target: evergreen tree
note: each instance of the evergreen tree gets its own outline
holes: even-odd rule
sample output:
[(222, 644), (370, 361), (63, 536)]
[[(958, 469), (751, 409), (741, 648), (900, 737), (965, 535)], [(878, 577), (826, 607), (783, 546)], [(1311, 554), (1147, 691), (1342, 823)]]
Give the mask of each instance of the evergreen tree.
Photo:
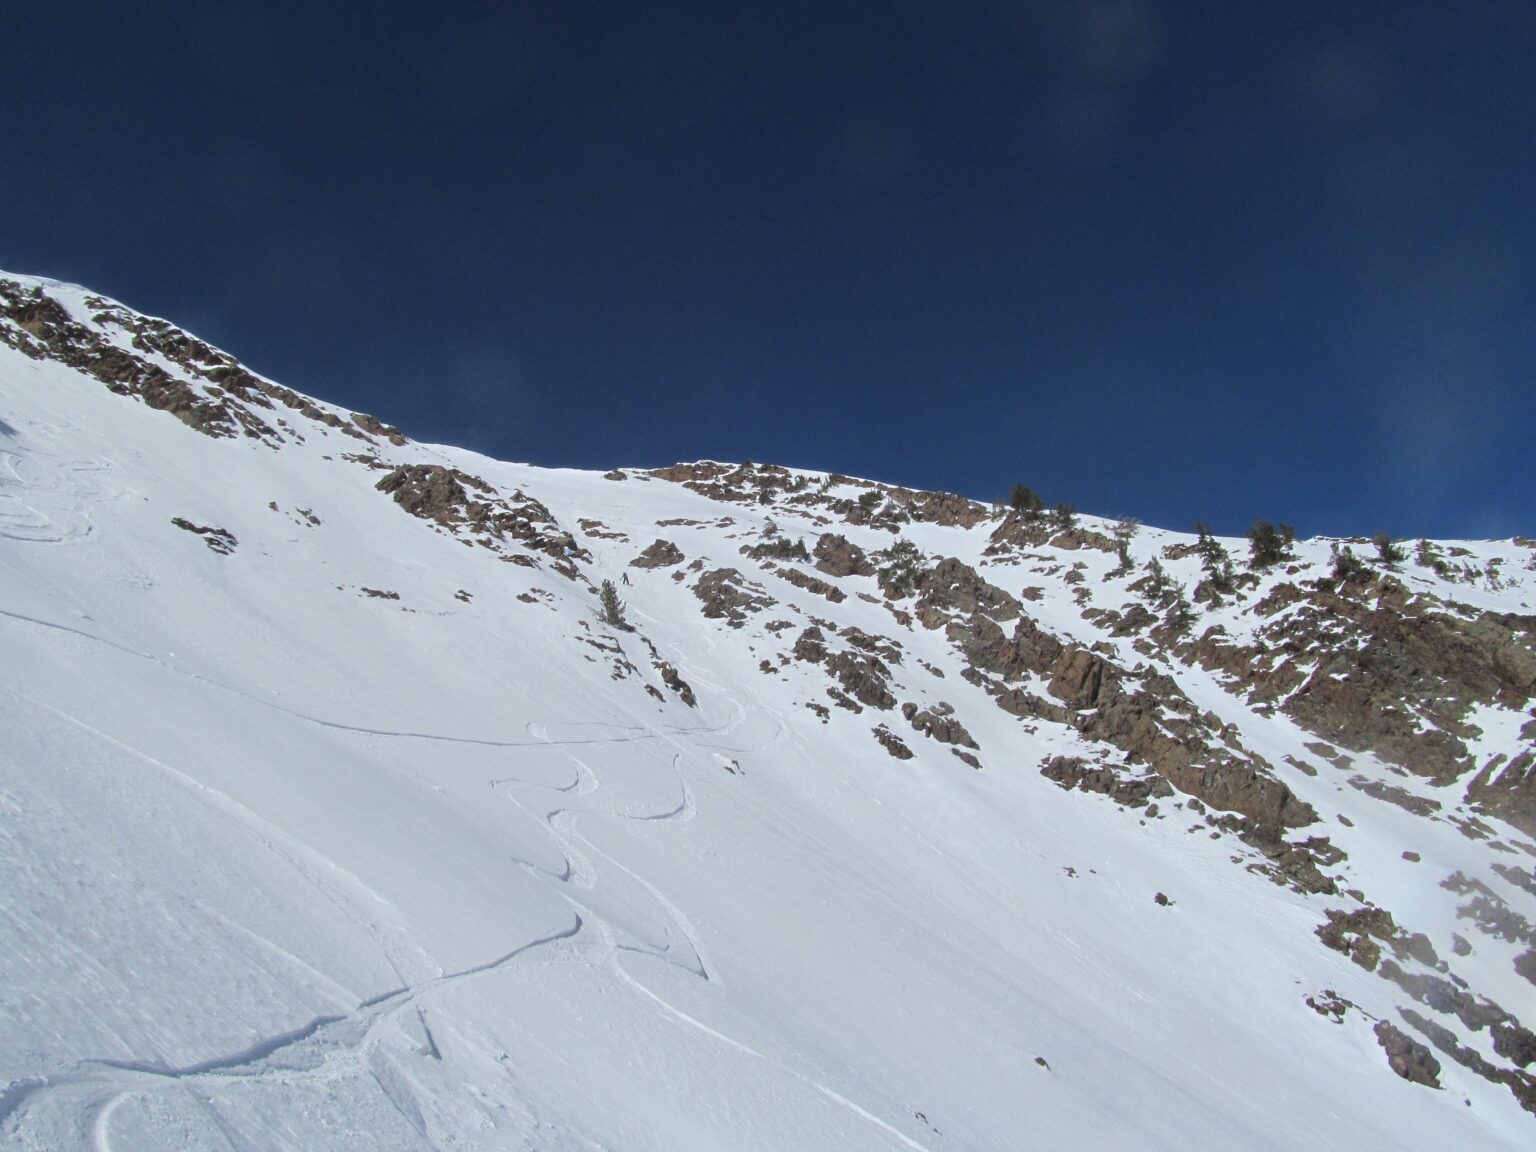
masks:
[(1028, 486), (1021, 483), (1014, 486), (1010, 495), (1009, 506), (1013, 510), (1026, 513), (1039, 513), (1044, 507), (1043, 500)]
[(624, 618), (625, 604), (620, 600), (615, 586), (611, 580), (603, 579), (599, 592), (599, 601), (600, 617), (603, 623), (615, 628), (626, 629), (627, 625)]
[(1230, 556), (1226, 548), (1213, 536), (1205, 522), (1196, 522), (1197, 540), (1196, 549), (1202, 560), (1202, 566), (1206, 576), (1203, 582), (1213, 591), (1219, 594), (1230, 594), (1234, 589), (1234, 580)]
[(1294, 538), (1294, 530), (1283, 525), (1279, 528), (1265, 520), (1257, 519), (1249, 530), (1248, 537), (1250, 544), (1250, 566), (1257, 569), (1270, 567), (1290, 558), (1289, 547)]
[(1397, 545), (1386, 532), (1377, 532), (1373, 538), (1373, 543), (1376, 548), (1381, 561), (1388, 566), (1394, 566), (1404, 561), (1406, 556), (1401, 547)]
[(1067, 531), (1073, 529), (1076, 525), (1076, 510), (1074, 505), (1067, 503), (1058, 503), (1052, 507), (1049, 516), (1051, 527), (1057, 531)]
[(915, 591), (917, 579), (924, 567), (924, 556), (914, 543), (904, 538), (899, 538), (891, 547), (875, 553), (874, 558), (880, 565), (877, 573), (880, 585), (900, 599)]
[(1371, 578), (1371, 572), (1368, 566), (1356, 556), (1348, 545), (1341, 549), (1334, 547), (1332, 575), (1342, 585), (1365, 582)]

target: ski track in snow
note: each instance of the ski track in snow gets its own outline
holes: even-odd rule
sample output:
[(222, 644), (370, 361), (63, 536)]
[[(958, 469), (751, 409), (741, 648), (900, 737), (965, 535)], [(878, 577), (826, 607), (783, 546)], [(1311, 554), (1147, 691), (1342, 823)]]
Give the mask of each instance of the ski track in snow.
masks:
[(647, 724), (626, 725), (608, 724), (598, 721), (564, 722), (568, 726), (618, 729), (631, 734), (560, 739), (541, 738), (531, 733), (532, 738), (524, 741), (459, 736), (440, 733), (367, 727), (328, 719), (301, 712), (253, 695), (239, 688), (169, 663), (155, 654), (142, 651), (70, 625), (0, 608), (0, 617), (47, 629), (66, 632), (103, 645), (125, 654), (152, 662), (168, 671), (241, 698), (248, 702), (307, 723), (343, 732), (389, 738), (412, 739), (493, 748), (522, 748), (625, 744), (641, 740), (662, 739), (677, 735), (714, 734), (729, 730), (738, 720), (736, 716), (720, 725), (667, 729)]
[[(85, 1059), (66, 1071), (17, 1081), (0, 1094), (0, 1129), (21, 1136), (25, 1124), (46, 1138), (46, 1146), (65, 1147), (61, 1139), (71, 1132), (90, 1132), (92, 1148), (110, 1150), (110, 1114), (129, 1094), (175, 1088), (195, 1090), (237, 1082), (278, 1081), (287, 1085), (312, 1081), (332, 1082), (363, 1072), (378, 1079), (366, 1063), (376, 1043), (379, 1026), (420, 1005), (428, 996), (459, 984), (505, 970), (527, 954), (577, 936), (586, 925), (578, 913), (569, 928), (529, 941), (490, 961), (389, 992), (361, 1003), (351, 1014), (317, 1016), (301, 1027), (266, 1037), (242, 1049), (185, 1066), (173, 1067), (154, 1061)], [(398, 1111), (402, 1103), (380, 1085)], [(418, 1123), (412, 1125), (431, 1143)]]
[[(319, 1015), (299, 1027), (264, 1038), (235, 1052), (176, 1068), (154, 1061), (84, 1059), (69, 1071), (19, 1080), (0, 1091), (0, 1132), (39, 1125), (53, 1138), (69, 1130), (82, 1131), (88, 1116), (91, 1148), (110, 1152), (111, 1115), (131, 1094), (177, 1087), (190, 1090), (217, 1122), (216, 1112), (194, 1089), (233, 1081), (334, 1079), (358, 1070), (369, 1071), (392, 1106), (429, 1146), (433, 1144), (415, 1106), (365, 1065), (378, 1027), (436, 990), (504, 968), (531, 951), (573, 938), (590, 922), (598, 925), (612, 973), (625, 985), (668, 1015), (811, 1086), (820, 1094), (913, 1149), (927, 1151), (899, 1131), (826, 1086), (709, 1027), (659, 996), (622, 968), (624, 952), (646, 954), (719, 986), (697, 928), (659, 888), (594, 845), (575, 828), (578, 817), (593, 816), (653, 823), (694, 820), (698, 806), (681, 768), (688, 751), (677, 738), (696, 734), (722, 736), (741, 726), (747, 710), (733, 702), (731, 717), (717, 725), (667, 729), (647, 723), (604, 725), (625, 734), (603, 737), (551, 739), (548, 724), (529, 723), (529, 741), (490, 740), (350, 725), (296, 712), (78, 628), (0, 609), (0, 615), (26, 624), (73, 633), (284, 714), (328, 729), (384, 737), (475, 745), (510, 750), (540, 747), (573, 747), (663, 740), (677, 748), (670, 763), (681, 795), (673, 806), (654, 812), (557, 807), (541, 817), (567, 862), (561, 874), (523, 860), (521, 866), (539, 877), (581, 890), (595, 889), (599, 879), (588, 852), (617, 869), (651, 896), (692, 953), (691, 960), (675, 958), (671, 941), (660, 950), (619, 943), (610, 924), (569, 890), (561, 893), (574, 909), (571, 929), (530, 941), (487, 963), (364, 999), (350, 1015)], [(232, 797), (52, 706), (7, 688), (12, 695), (47, 711), (164, 772), (257, 837), (347, 915), (367, 928), (398, 977), (400, 968), (375, 922), (357, 910), (345, 894), (322, 882), (304, 858), (338, 872), (378, 903), (388, 902), (334, 862), (292, 838)], [(573, 753), (574, 779), (560, 786), (509, 776), (489, 781), (529, 815), (536, 815), (507, 786), (547, 789), (574, 798), (592, 796), (602, 785), (588, 764)], [(718, 743), (699, 744), (738, 753), (762, 750), (785, 734), (780, 721), (773, 732), (754, 748)], [(434, 1054), (438, 1047), (421, 1020)], [(707, 691), (717, 687), (700, 679), (699, 687)]]
[[(529, 941), (484, 964), (371, 996), (346, 1015), (318, 1015), (299, 1027), (263, 1038), (235, 1052), (175, 1068), (156, 1061), (84, 1059), (67, 1071), (19, 1080), (0, 1091), (0, 1132), (43, 1131), (51, 1142), (69, 1132), (89, 1133), (90, 1148), (111, 1152), (111, 1115), (132, 1094), (179, 1088), (188, 1090), (222, 1130), (216, 1111), (197, 1089), (237, 1082), (331, 1080), (367, 1072), (393, 1107), (428, 1146), (435, 1146), (405, 1085), (387, 1086), (370, 1064), (379, 1026), (411, 1008), (420, 1014), (426, 996), (464, 981), (506, 969), (525, 954), (575, 938), (589, 923), (599, 928), (607, 968), (623, 984), (666, 1015), (801, 1082), (908, 1148), (928, 1152), (921, 1144), (816, 1079), (714, 1029), (661, 997), (623, 968), (623, 953), (646, 954), (723, 988), (695, 925), (659, 888), (594, 845), (575, 826), (581, 816), (655, 823), (694, 820), (698, 806), (681, 767), (688, 750), (677, 739), (694, 733), (724, 736), (742, 725), (748, 712), (738, 703), (723, 724), (666, 730), (649, 724), (611, 725), (627, 735), (598, 738), (551, 739), (546, 724), (531, 723), (529, 741), (498, 741), (374, 729), (337, 723), (283, 708), (77, 629), (0, 610), (8, 618), (81, 635), (304, 721), (332, 729), (384, 737), (472, 744), (509, 750), (539, 747), (569, 747), (663, 740), (677, 748), (670, 762), (680, 795), (676, 803), (656, 813), (558, 806), (539, 817), (567, 861), (562, 874), (520, 860), (530, 873), (565, 886), (560, 895), (574, 908), (571, 928)], [(397, 976), (400, 969), (377, 925), (341, 891), (322, 881), (305, 859), (348, 877), (362, 893), (380, 903), (388, 902), (334, 862), (294, 839), (231, 797), (49, 705), (7, 687), (9, 693), (51, 713), (163, 771), (262, 841), (350, 918), (366, 927)], [(671, 941), (660, 950), (620, 942), (606, 919), (568, 889), (591, 891), (598, 883), (593, 854), (648, 892), (691, 952), (691, 960), (675, 957)], [(578, 799), (598, 793), (602, 782), (587, 763), (571, 752), (573, 780), (556, 786), (509, 775), (488, 782), (530, 816), (538, 815), (516, 796), (514, 788), (537, 788)], [(755, 749), (712, 743), (703, 746), (741, 753), (765, 748), (785, 733), (782, 723)], [(442, 1058), (422, 1017), (431, 1052)]]
[[(389, 767), (409, 774), (412, 758), (430, 756), (435, 744), (491, 749), (497, 762), (489, 788), (543, 829), (564, 860), (563, 867), (512, 860), (571, 908), (567, 927), (516, 943), (494, 939), (484, 943), (509, 949), (482, 963), (446, 972), (418, 945), (407, 961), (389, 900), (302, 836), (292, 834), (234, 797), (60, 709), (5, 686), (5, 691), (148, 764), (279, 859), (365, 935), (394, 972), (394, 986), (363, 998), (280, 945), (199, 901), (199, 909), (254, 946), (305, 972), (331, 995), (333, 1010), (222, 1053), (176, 1066), (154, 1059), (82, 1058), (0, 1085), (0, 1143), (28, 1137), (39, 1147), (113, 1150), (115, 1127), (121, 1145), (133, 1102), (187, 1103), (207, 1118), (207, 1136), (238, 1152), (257, 1147), (217, 1105), (242, 1086), (336, 1085), (360, 1082), (427, 1147), (460, 1147), (458, 1140), (435, 1136), (423, 1110), (438, 1101), (393, 1059), (405, 1025), (422, 1059), (441, 1060), (463, 1042), (442, 1024), (434, 1036), (427, 1010), (451, 1022), (451, 1004), (434, 1001), (460, 986), (531, 968), (573, 963), (601, 971), (667, 1028), (680, 1027), (773, 1070), (782, 1085), (797, 1081), (897, 1148), (930, 1150), (830, 1085), (843, 1083), (792, 1048), (760, 1050), (705, 1022), (726, 980), (711, 961), (700, 929), (662, 889), (593, 843), (591, 819), (632, 821), (630, 831), (695, 820), (699, 807), (688, 778), (700, 781), (713, 752), (759, 755), (780, 740), (802, 741), (752, 685), (717, 682), (687, 657), (731, 649), (724, 633), (699, 623), (686, 645), (662, 644), (701, 699), (730, 700), (732, 713), (722, 723), (673, 727), (639, 720), (639, 711), (615, 715), (636, 723), (545, 719), (528, 722), (517, 740), (375, 727), (300, 711), (180, 665), (173, 654), (159, 655), (79, 626), (0, 608), (9, 626), (65, 633), (203, 685), (238, 702), (337, 733), (394, 741)], [(94, 537), (104, 502), (124, 495), (110, 489), (111, 460), (84, 460), (18, 443), (21, 434), (0, 419), (0, 541), (63, 547)], [(1178, 681), (1201, 706), (1242, 727), (1249, 714), (1217, 676), (1180, 668)], [(1036, 927), (1097, 983), (1115, 977), (1088, 942), (1045, 919)], [(640, 956), (698, 978), (688, 1012), (643, 982)], [(508, 1071), (513, 1103), (530, 1121), (529, 1150), (546, 1137), (603, 1147), (537, 1115), (537, 1091), (526, 1091)], [(558, 748), (573, 767), (570, 780), (556, 784), (516, 774), (522, 752)], [(1259, 748), (1308, 760), (1308, 735), (1282, 719), (1262, 726)], [(940, 842), (926, 846), (990, 902), (1006, 904), (1009, 894)], [(1132, 645), (1074, 617), (1071, 630), (1043, 615), (1040, 622), (1083, 643), (1108, 642), (1128, 668), (1138, 659)], [(641, 762), (658, 777), (641, 798), (605, 804)], [(1217, 1069), (1194, 1066), (1215, 1099), (1227, 1088)], [(415, 451), (455, 468), (465, 462), (452, 452), (421, 444)], [(613, 751), (644, 742), (652, 749), (625, 764)], [(1234, 616), (1212, 616), (1249, 639), (1250, 621)], [(666, 787), (659, 745), (668, 746), (676, 790)], [(664, 620), (635, 606), (632, 616), (665, 632)], [(620, 926), (631, 911), (644, 941)], [(1325, 769), (1322, 783), (1295, 782), (1300, 793), (1330, 784)], [(412, 981), (423, 958), (437, 975)], [(1124, 994), (1147, 1004), (1150, 996), (1131, 986)], [(50, 431), (60, 438), (74, 430), (66, 421)], [(1407, 780), (1408, 790), (1429, 797), (1429, 790)], [(1264, 1119), (1249, 1100), (1256, 1132)], [(792, 607), (798, 595), (778, 589)]]
[(53, 464), (54, 468), (74, 481), (49, 484), (28, 480), (22, 474), (23, 456), (15, 451), (0, 451), (0, 538), (21, 542), (45, 544), (70, 544), (89, 538), (96, 530), (85, 498), (95, 493), (101, 486), (77, 479), (81, 475), (110, 472), (115, 466), (108, 460), (62, 461)]

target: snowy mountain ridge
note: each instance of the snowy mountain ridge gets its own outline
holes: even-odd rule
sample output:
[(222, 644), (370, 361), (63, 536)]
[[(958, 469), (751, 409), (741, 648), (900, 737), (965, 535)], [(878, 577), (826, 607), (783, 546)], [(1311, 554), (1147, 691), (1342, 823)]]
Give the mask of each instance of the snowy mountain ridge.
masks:
[[(397, 428), (286, 389), (179, 329), (71, 285), (0, 275), (0, 815), (0, 1132), (18, 1148), (995, 1149), (1033, 1147), (1527, 1146), (1536, 1109), (1536, 541), (1427, 541), (1388, 561), (1363, 540), (1276, 540), (1272, 562), (1251, 565), (1249, 544), (772, 466), (707, 462), (593, 473), (533, 467), (410, 440)], [(602, 620), (597, 592), (609, 580), (625, 601), (622, 624)]]

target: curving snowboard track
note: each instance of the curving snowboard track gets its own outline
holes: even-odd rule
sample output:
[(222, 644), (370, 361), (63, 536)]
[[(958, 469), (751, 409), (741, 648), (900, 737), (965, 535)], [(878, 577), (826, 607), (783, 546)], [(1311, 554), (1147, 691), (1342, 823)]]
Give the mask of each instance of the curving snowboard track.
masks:
[[(520, 943), (484, 963), (370, 996), (348, 1014), (320, 1016), (239, 1049), (176, 1068), (151, 1060), (80, 1059), (71, 1067), (21, 1079), (0, 1089), (0, 1135), (35, 1146), (112, 1151), (113, 1116), (133, 1097), (177, 1092), (192, 1100), (231, 1150), (246, 1147), (219, 1118), (215, 1094), (236, 1085), (330, 1083), (366, 1076), (427, 1147), (438, 1147), (411, 1094), (410, 1082), (386, 1074), (376, 1056), (384, 1028), (413, 1013), (432, 1053), (442, 1058), (425, 1018), (433, 996), (468, 981), (510, 971), (531, 958), (600, 967), (657, 1013), (806, 1085), (901, 1147), (926, 1152), (925, 1147), (812, 1076), (725, 1034), (675, 1006), (624, 968), (624, 954), (644, 954), (722, 988), (698, 928), (660, 888), (592, 843), (578, 828), (582, 819), (627, 820), (649, 825), (694, 820), (698, 807), (682, 765), (694, 751), (682, 742), (692, 736), (708, 737), (699, 748), (742, 754), (760, 751), (784, 735), (781, 723), (766, 737), (740, 744), (722, 741), (744, 725), (749, 710), (733, 702), (730, 717), (721, 723), (684, 728), (583, 723), (581, 729), (605, 728), (607, 735), (551, 737), (549, 724), (529, 723), (527, 740), (490, 739), (367, 727), (300, 713), (78, 628), (0, 609), (0, 616), (21, 625), (64, 631), (141, 659), (305, 723), (343, 732), (410, 742), (468, 744), (496, 749), (511, 757), (533, 748), (568, 748), (573, 778), (555, 786), (511, 773), (491, 779), (488, 786), (541, 823), (565, 861), (554, 871), (528, 860), (517, 861), (531, 875), (556, 886), (573, 911), (569, 928)], [(7, 693), (49, 713), (156, 768), (275, 854), (351, 921), (366, 930), (397, 978), (404, 964), (367, 905), (385, 902), (357, 877), (231, 797), (56, 707), (8, 687)], [(674, 789), (646, 809), (595, 807), (590, 800), (603, 789), (600, 777), (575, 749), (642, 742), (670, 743)], [(667, 943), (655, 948), (625, 940), (594, 905), (604, 868), (644, 890), (661, 913)], [(526, 794), (552, 794), (565, 802), (534, 804)]]

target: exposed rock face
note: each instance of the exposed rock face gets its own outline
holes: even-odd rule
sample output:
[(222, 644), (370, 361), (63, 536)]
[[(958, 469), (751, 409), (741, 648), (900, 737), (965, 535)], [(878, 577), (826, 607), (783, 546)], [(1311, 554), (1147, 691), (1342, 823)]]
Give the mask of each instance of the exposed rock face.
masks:
[(860, 650), (880, 657), (890, 663), (899, 664), (902, 659), (900, 646), (888, 637), (867, 633), (860, 629), (852, 626), (847, 626), (839, 630), (838, 635), (847, 641), (851, 646)]
[(1047, 690), (1074, 710), (1095, 707), (1108, 697), (1116, 694), (1121, 689), (1114, 671), (1103, 658), (1085, 649), (1077, 648), (1066, 652), (1056, 661)]
[(1043, 674), (1053, 668), (1062, 655), (1064, 646), (1057, 638), (1041, 630), (1032, 619), (1025, 617), (1016, 622), (1011, 638), (989, 617), (977, 615), (966, 621), (952, 622), (946, 629), (947, 637), (958, 646), (970, 668), (998, 676), (1005, 681), (1017, 681), (1029, 674)]
[(1488, 815), (1503, 819), (1530, 835), (1536, 836), (1536, 752), (1527, 747), (1503, 765), (1490, 764), (1477, 774), (1467, 786), (1466, 797)]
[(630, 562), (630, 566), (643, 569), (653, 569), (672, 566), (684, 562), (685, 554), (673, 543), (664, 539), (658, 539)]
[(998, 555), (1015, 549), (1020, 550), (1044, 545), (1051, 533), (1044, 516), (1010, 510), (990, 535), (986, 551), (988, 555)]
[[(1072, 724), (1087, 737), (1121, 748), (1171, 783), (1178, 790), (1197, 797), (1216, 808), (1280, 827), (1301, 827), (1316, 820), (1316, 813), (1260, 764), (1211, 746), (1193, 718), (1194, 707), (1172, 681), (1148, 677), (1147, 687), (1131, 690), (1125, 686), (1118, 671), (1093, 653), (1080, 649), (1065, 649), (1052, 666), (1050, 690), (1066, 701), (1066, 711), (1054, 710), (1048, 703), (1026, 704), (1031, 714)], [(1018, 706), (1017, 696), (1008, 705)]]
[(1303, 893), (1333, 895), (1338, 891), (1336, 883), (1321, 871), (1322, 867), (1335, 865), (1345, 858), (1344, 853), (1332, 845), (1328, 838), (1315, 836), (1299, 841), (1286, 841), (1281, 827), (1246, 817), (1224, 817), (1217, 823), (1234, 831), (1244, 843), (1259, 850), (1266, 861), (1261, 865), (1249, 865), (1250, 870), (1262, 873), (1277, 883)]
[(1153, 798), (1171, 796), (1173, 791), (1166, 781), (1154, 774), (1141, 777), (1123, 776), (1106, 766), (1092, 764), (1080, 758), (1058, 755), (1048, 759), (1041, 769), (1041, 774), (1070, 791), (1074, 788), (1084, 791), (1103, 794), (1128, 807), (1146, 807)]
[(1381, 943), (1390, 944), (1399, 932), (1390, 912), (1380, 908), (1366, 907), (1348, 912), (1331, 909), (1326, 912), (1329, 921), (1316, 930), (1316, 934), (1326, 946), (1344, 954), (1367, 971), (1374, 971), (1381, 958)]
[(825, 660), (828, 651), (825, 645), (826, 637), (819, 626), (812, 625), (806, 628), (797, 639), (792, 649), (795, 659), (815, 663), (819, 663)]
[[(1489, 1061), (1473, 1048), (1460, 1044), (1452, 1030), (1410, 1008), (1399, 1008), (1399, 1014), (1410, 1026), (1429, 1039), (1436, 1049), (1491, 1083), (1502, 1084), (1508, 1087), (1519, 1103), (1526, 1111), (1536, 1114), (1536, 1077), (1514, 1068), (1501, 1068)], [(1495, 1028), (1495, 1050), (1500, 1055), (1508, 1054), (1499, 1049), (1498, 1032)]]
[[(1006, 711), (1024, 718), (1049, 720), (1074, 727), (1086, 737), (1121, 748), (1179, 789), (1221, 809), (1282, 828), (1305, 826), (1316, 819), (1316, 813), (1260, 763), (1211, 746), (1194, 716), (1196, 710), (1175, 682), (1165, 677), (1147, 677), (1143, 687), (1130, 689), (1121, 670), (1099, 654), (1077, 645), (1065, 645), (1023, 614), (1020, 602), (958, 560), (946, 559), (920, 578), (916, 615), (927, 628), (943, 627), (966, 661), (965, 678), (984, 687)], [(1048, 677), (1047, 690), (1060, 705), (1020, 689), (1005, 686), (1032, 674)], [(1018, 618), (1010, 638), (997, 621)]]
[(776, 575), (790, 583), (824, 598), (833, 603), (840, 603), (846, 600), (846, 594), (839, 588), (795, 568), (785, 566), (772, 569)]
[(707, 497), (725, 502), (767, 504), (779, 502), (806, 509), (817, 509), (848, 524), (893, 529), (904, 523), (921, 522), (970, 528), (992, 515), (986, 506), (951, 493), (919, 491), (865, 481), (834, 473), (827, 478), (827, 486), (861, 488), (860, 498), (852, 499), (828, 493), (825, 489), (810, 490), (809, 478), (777, 466), (746, 463), (735, 465), (700, 460), (651, 471), (650, 476), (680, 484)]
[(201, 537), (209, 549), (220, 555), (231, 555), (239, 544), (234, 535), (222, 528), (196, 525), (182, 517), (174, 517), (171, 522), (177, 527)]
[(562, 529), (545, 506), (519, 491), (509, 497), (501, 495), (488, 482), (458, 470), (438, 465), (407, 465), (392, 470), (378, 481), (376, 488), (392, 496), (402, 509), (451, 533), (504, 554), (504, 544), (513, 543), (552, 558), (555, 569), (573, 580), (579, 574), (572, 560), (591, 561), (590, 554), (567, 532)]
[(896, 700), (889, 687), (890, 672), (887, 666), (876, 657), (846, 651), (832, 654), (825, 660), (827, 670), (853, 698), (868, 706), (881, 710), (895, 708)]
[(969, 528), (986, 520), (992, 514), (986, 506), (953, 493), (937, 492), (916, 492), (906, 489), (896, 489), (892, 492), (906, 507), (908, 513), (914, 521)]
[(942, 702), (929, 709), (919, 710), (916, 704), (908, 702), (902, 706), (902, 712), (913, 728), (940, 743), (978, 750), (978, 745), (967, 730), (954, 715), (954, 707)]
[[(1233, 645), (1212, 631), (1185, 650), (1206, 667), (1234, 675), (1256, 703), (1277, 702), (1304, 727), (1345, 748), (1377, 755), (1444, 786), (1474, 772), (1465, 740), (1474, 734), (1465, 722), (1472, 704), (1527, 708), (1536, 689), (1536, 618), (1487, 612), (1467, 618), (1451, 614), (1430, 596), (1410, 597), (1402, 583), (1385, 574), (1363, 587), (1321, 578), (1307, 587), (1283, 582), (1253, 609), (1256, 615), (1275, 617), (1252, 646)], [(1498, 772), (1486, 769), (1468, 784), (1468, 799), (1536, 836), (1536, 784), (1530, 777), (1535, 754)], [(1358, 644), (1338, 644), (1343, 636), (1359, 637)]]
[(873, 729), (873, 733), (878, 741), (892, 757), (902, 760), (912, 759), (914, 755), (908, 746), (895, 734), (882, 724)]
[(703, 604), (703, 615), (707, 618), (723, 618), (733, 627), (739, 628), (744, 625), (749, 615), (774, 605), (774, 601), (763, 593), (762, 588), (746, 580), (735, 568), (722, 568), (709, 571), (700, 577), (694, 588), (694, 593)]
[(680, 484), (711, 499), (742, 504), (768, 504), (774, 502), (775, 496), (802, 491), (808, 484), (809, 480), (777, 465), (756, 465), (749, 462), (733, 465), (710, 461), (690, 462), (650, 471), (650, 476)]
[[(360, 412), (346, 419), (289, 389), (253, 375), (232, 357), (162, 320), (141, 316), (99, 297), (88, 297), (92, 324), (80, 322), (42, 287), (27, 288), (16, 281), (0, 278), (0, 341), (35, 359), (53, 359), (89, 374), (115, 393), (140, 399), (147, 407), (168, 412), (199, 432), (214, 438), (248, 436), (276, 446), (286, 439), (303, 440), (302, 434), (279, 417), (274, 401), (322, 426), (370, 444), (377, 435), (397, 444), (408, 443), (398, 430)], [(157, 359), (174, 364), (181, 375), (172, 375)], [(128, 336), (128, 348), (118, 342)]]
[(352, 422), (369, 435), (381, 438), (396, 446), (403, 446), (410, 443), (399, 429), (380, 420), (370, 414), (354, 412), (351, 415)]
[(696, 707), (697, 703), (695, 695), (690, 685), (681, 676), (675, 667), (668, 661), (657, 661), (656, 666), (662, 678), (664, 684), (677, 695), (684, 704), (690, 707)]
[(938, 628), (958, 616), (969, 616), (981, 611), (995, 622), (1015, 619), (1021, 611), (1018, 600), (1005, 591), (987, 582), (972, 568), (956, 558), (950, 557), (942, 560), (933, 568), (920, 576), (917, 582), (919, 594), (915, 609), (916, 618), (930, 629)]
[(1438, 1089), (1441, 1066), (1427, 1047), (1412, 1038), (1388, 1021), (1382, 1020), (1377, 1022), (1373, 1030), (1378, 1042), (1386, 1053), (1389, 1065), (1395, 1073), (1411, 1082)]
[(834, 577), (859, 576), (874, 576), (876, 570), (862, 549), (851, 543), (843, 536), (825, 532), (819, 539), (813, 551), (817, 570)]

